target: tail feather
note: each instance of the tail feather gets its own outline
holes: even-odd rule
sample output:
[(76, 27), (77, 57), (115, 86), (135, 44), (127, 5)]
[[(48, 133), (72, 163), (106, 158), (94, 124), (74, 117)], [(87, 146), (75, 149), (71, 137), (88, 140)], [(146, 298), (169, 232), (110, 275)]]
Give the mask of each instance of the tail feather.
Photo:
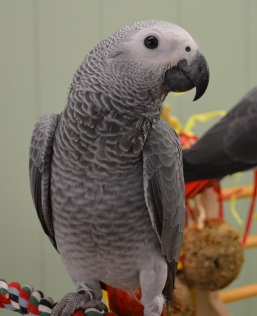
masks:
[(174, 296), (173, 294), (177, 268), (177, 262), (173, 261), (169, 263), (168, 264), (167, 278), (165, 286), (163, 290), (163, 294), (168, 303), (172, 303), (173, 301)]

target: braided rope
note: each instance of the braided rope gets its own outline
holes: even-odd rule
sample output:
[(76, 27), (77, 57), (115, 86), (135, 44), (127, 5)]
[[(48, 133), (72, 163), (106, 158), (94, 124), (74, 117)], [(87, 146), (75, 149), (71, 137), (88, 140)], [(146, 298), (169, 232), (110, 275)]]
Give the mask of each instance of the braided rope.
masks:
[[(44, 294), (40, 291), (35, 291), (31, 286), (27, 285), (21, 287), (19, 283), (13, 282), (9, 284), (4, 281), (0, 279), (0, 308), (6, 308), (19, 313), (23, 315), (36, 316), (50, 316), (53, 308), (55, 304), (51, 297), (44, 297)], [(118, 316), (114, 313), (110, 312), (106, 312), (102, 314), (95, 309), (91, 308), (84, 312), (80, 310), (76, 311), (72, 316)]]

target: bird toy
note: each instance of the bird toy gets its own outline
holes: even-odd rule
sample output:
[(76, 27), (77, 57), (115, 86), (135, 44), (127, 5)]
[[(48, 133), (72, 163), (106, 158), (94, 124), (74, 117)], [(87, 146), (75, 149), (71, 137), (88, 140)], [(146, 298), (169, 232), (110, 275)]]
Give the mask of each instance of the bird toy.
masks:
[[(50, 316), (52, 309), (55, 305), (54, 301), (50, 297), (46, 297), (41, 291), (34, 291), (33, 287), (26, 285), (22, 287), (20, 285), (18, 282), (12, 282), (8, 284), (5, 280), (0, 280), (0, 308), (5, 308), (19, 313), (23, 315), (38, 316)], [(107, 308), (102, 312), (99, 311), (93, 308), (90, 308), (84, 311), (82, 310), (77, 310), (72, 316), (118, 316), (116, 313), (108, 312)]]

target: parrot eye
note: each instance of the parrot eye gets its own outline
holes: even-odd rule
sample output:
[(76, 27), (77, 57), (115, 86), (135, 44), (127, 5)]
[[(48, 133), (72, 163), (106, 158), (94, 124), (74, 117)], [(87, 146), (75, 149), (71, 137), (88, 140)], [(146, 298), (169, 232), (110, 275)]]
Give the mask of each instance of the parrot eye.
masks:
[(147, 36), (149, 37), (146, 37), (144, 41), (144, 45), (149, 49), (155, 49), (158, 45), (158, 39), (156, 37), (152, 36)]
[(192, 51), (190, 50), (192, 49), (188, 46), (184, 49), (188, 52)]

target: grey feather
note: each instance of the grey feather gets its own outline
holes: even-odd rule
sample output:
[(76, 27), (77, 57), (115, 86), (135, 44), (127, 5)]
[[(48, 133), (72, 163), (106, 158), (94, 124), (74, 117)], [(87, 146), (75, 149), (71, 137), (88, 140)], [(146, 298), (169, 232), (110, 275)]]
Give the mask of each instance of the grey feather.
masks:
[(37, 213), (42, 226), (45, 232), (49, 237), (55, 248), (57, 248), (56, 245), (52, 220), (52, 216), (50, 192), (51, 159), (52, 155), (52, 150), (55, 132), (58, 124), (58, 116), (52, 113), (46, 113), (39, 119), (34, 128), (32, 135), (29, 157), (30, 158), (29, 162), (30, 184), (32, 196)]
[(213, 178), (221, 178), (230, 174), (250, 169), (257, 165), (257, 140), (256, 136), (257, 128), (257, 87), (255, 87), (240, 99), (238, 103), (231, 108), (223, 118), (213, 126), (189, 149), (184, 151), (183, 155), (184, 165), (185, 180), (190, 181)]
[(178, 263), (182, 244), (185, 213), (184, 188), (181, 149), (178, 138), (173, 129), (167, 123), (162, 120), (158, 120), (150, 131), (145, 144), (143, 152), (144, 162), (144, 186), (146, 202), (151, 219), (161, 244), (162, 252), (167, 258), (167, 261), (172, 264), (172, 275), (174, 278), (174, 262)]

